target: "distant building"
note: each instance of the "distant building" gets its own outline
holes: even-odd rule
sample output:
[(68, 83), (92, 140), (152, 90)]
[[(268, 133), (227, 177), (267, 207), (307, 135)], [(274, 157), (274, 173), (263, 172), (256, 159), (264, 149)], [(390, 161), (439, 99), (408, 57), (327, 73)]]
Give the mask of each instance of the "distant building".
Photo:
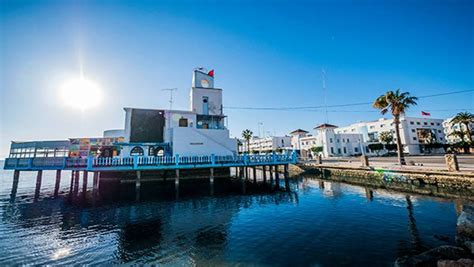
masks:
[[(322, 124), (314, 128), (314, 134), (306, 133), (303, 137), (303, 133), (299, 134), (292, 134), (293, 142), (297, 141), (301, 156), (310, 158), (315, 157), (318, 153), (325, 157), (350, 156), (363, 154), (365, 147), (362, 140), (362, 135), (358, 133), (336, 133), (337, 126), (329, 124)], [(320, 146), (321, 152), (317, 153), (312, 149)]]
[(270, 137), (266, 137), (262, 138), (258, 137), (253, 137), (249, 140), (250, 150), (247, 147), (247, 143), (245, 140), (241, 140), (242, 144), (241, 149), (240, 147), (240, 152), (248, 152), (246, 151), (261, 153), (266, 153), (275, 151), (292, 150), (291, 143), (291, 136), (272, 136)]
[[(451, 123), (451, 120), (454, 118), (452, 117), (443, 121), (442, 124), (444, 129), (444, 133), (446, 137), (447, 143), (453, 144), (462, 141), (460, 137), (461, 136), (454, 135), (453, 133), (457, 131), (461, 131), (466, 133), (466, 126), (464, 125)], [(470, 123), (469, 125), (469, 129), (471, 133), (474, 133), (474, 124)], [(465, 138), (467, 141), (467, 136), (466, 134)]]
[(308, 137), (307, 136), (309, 132), (301, 129), (298, 129), (291, 132), (290, 131), (291, 141), (291, 148), (293, 148), (295, 150), (299, 150), (301, 149), (300, 144), (301, 144), (300, 139), (306, 137)]
[[(405, 117), (400, 117), (400, 132), (401, 142), (404, 148), (404, 152), (413, 155), (419, 154), (427, 152), (425, 148), (425, 144), (436, 143), (446, 144), (446, 138), (443, 127), (443, 120), (441, 119)], [(364, 122), (359, 122), (348, 126), (335, 129), (335, 133), (357, 133), (362, 134), (363, 142), (367, 144), (380, 142), (380, 136), (382, 132), (389, 132), (393, 135), (394, 142), (396, 142), (395, 127), (392, 119), (382, 118), (376, 121)]]

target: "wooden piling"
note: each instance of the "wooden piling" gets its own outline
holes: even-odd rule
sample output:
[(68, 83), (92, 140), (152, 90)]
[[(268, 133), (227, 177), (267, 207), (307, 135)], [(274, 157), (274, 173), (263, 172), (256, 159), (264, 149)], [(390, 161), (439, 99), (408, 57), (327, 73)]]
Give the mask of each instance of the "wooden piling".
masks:
[(93, 172), (93, 192), (97, 192), (99, 188), (99, 172)]
[(269, 165), (269, 171), (270, 181), (270, 185), (273, 185), (273, 178), (274, 180), (273, 171), (273, 166), (271, 165)]
[(274, 171), (275, 175), (275, 182), (277, 189), (279, 186), (279, 176), (278, 169), (278, 165), (275, 165), (274, 167), (275, 169), (275, 173)]
[(16, 197), (16, 195), (18, 187), (20, 172), (19, 170), (15, 170), (14, 172), (13, 179), (12, 188), (10, 198), (13, 202)]
[(74, 183), (75, 172), (73, 169), (71, 172), (70, 188), (69, 193), (71, 194), (73, 191), (73, 184), (74, 186), (73, 182)]
[(177, 169), (175, 171), (175, 189), (176, 193), (179, 193), (179, 185), (180, 171), (181, 170)]
[(61, 170), (56, 170), (56, 178), (55, 185), (54, 196), (57, 196), (59, 192), (60, 183), (61, 179)]
[(214, 193), (214, 168), (210, 168), (210, 175), (209, 179), (210, 183), (210, 192), (212, 196)]
[(83, 184), (82, 191), (84, 195), (85, 195), (87, 191), (88, 177), (88, 173), (87, 171), (83, 171)]
[(40, 190), (41, 186), (43, 170), (39, 170), (37, 173), (36, 182), (35, 195), (35, 199), (39, 197)]
[(253, 179), (254, 183), (257, 183), (257, 177), (256, 168), (254, 165), (253, 170)]
[(267, 179), (266, 166), (265, 165), (262, 166), (263, 174), (263, 181), (265, 184)]
[(75, 171), (74, 179), (73, 194), (76, 195), (78, 194), (79, 186), (79, 181), (80, 171)]
[(136, 201), (139, 201), (140, 199), (141, 180), (141, 171), (137, 171), (136, 174), (135, 192), (136, 196)]

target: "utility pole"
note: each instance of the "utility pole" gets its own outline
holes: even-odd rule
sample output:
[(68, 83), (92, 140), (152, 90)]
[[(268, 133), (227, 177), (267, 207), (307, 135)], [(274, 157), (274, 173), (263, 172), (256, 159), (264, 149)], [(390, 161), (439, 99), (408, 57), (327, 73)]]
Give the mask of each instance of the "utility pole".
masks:
[(170, 97), (169, 101), (170, 105), (170, 110), (172, 110), (173, 98), (173, 92), (179, 90), (176, 88), (164, 88), (166, 89), (162, 89), (162, 91), (169, 91), (170, 93)]
[(328, 117), (327, 102), (327, 98), (326, 81), (326, 72), (323, 68), (322, 70), (322, 82), (324, 98), (325, 114), (326, 123), (328, 123)]

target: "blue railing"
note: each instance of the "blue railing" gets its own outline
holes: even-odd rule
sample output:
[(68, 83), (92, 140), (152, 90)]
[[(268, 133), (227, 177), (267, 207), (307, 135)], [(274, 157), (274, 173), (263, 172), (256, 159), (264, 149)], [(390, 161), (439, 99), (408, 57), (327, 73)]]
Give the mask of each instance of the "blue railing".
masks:
[(148, 157), (144, 156), (105, 158), (95, 158), (93, 157), (83, 158), (6, 158), (4, 169), (33, 170), (62, 169), (71, 170), (108, 170), (112, 171), (129, 170), (165, 169), (188, 168), (200, 168), (223, 167), (270, 165), (296, 163), (296, 153), (285, 153), (279, 154), (275, 153), (262, 155), (250, 155), (246, 154), (231, 156), (217, 156), (213, 155), (207, 156), (158, 156)]

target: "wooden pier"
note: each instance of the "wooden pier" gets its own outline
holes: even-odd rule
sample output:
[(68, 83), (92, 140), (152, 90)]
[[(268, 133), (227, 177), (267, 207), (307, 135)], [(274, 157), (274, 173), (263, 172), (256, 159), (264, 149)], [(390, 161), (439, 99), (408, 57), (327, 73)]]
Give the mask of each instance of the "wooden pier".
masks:
[(263, 183), (267, 182), (267, 168), (269, 172), (270, 183), (279, 186), (278, 166), (283, 166), (286, 179), (288, 175), (288, 164), (295, 164), (297, 159), (296, 153), (274, 153), (262, 155), (250, 155), (246, 154), (233, 156), (202, 156), (182, 157), (178, 155), (172, 156), (157, 156), (153, 157), (139, 156), (124, 158), (117, 157), (113, 158), (96, 158), (92, 157), (84, 158), (56, 157), (30, 158), (6, 158), (4, 169), (14, 170), (14, 176), (12, 190), (12, 198), (16, 194), (16, 190), (21, 171), (37, 171), (35, 198), (39, 196), (43, 171), (48, 170), (56, 170), (56, 181), (54, 193), (57, 197), (60, 185), (62, 170), (71, 170), (70, 192), (77, 196), (79, 192), (81, 171), (82, 173), (82, 193), (87, 192), (87, 184), (89, 173), (93, 173), (93, 193), (98, 192), (101, 173), (133, 173), (138, 200), (144, 172), (163, 171), (174, 171), (174, 181), (176, 193), (179, 193), (181, 171), (189, 172), (193, 169), (209, 169), (208, 177), (212, 193), (215, 179), (215, 170), (235, 168), (236, 176), (240, 178), (244, 184), (252, 173), (253, 181), (257, 183), (256, 176), (257, 167), (263, 169)]

